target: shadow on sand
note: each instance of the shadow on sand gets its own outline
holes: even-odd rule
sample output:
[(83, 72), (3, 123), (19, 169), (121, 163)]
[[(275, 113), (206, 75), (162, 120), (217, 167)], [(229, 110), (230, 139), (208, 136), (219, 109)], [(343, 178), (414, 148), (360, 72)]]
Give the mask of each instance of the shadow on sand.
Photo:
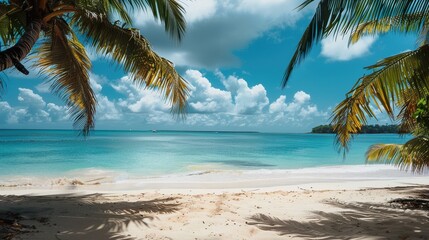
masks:
[(123, 233), (131, 228), (144, 232), (145, 227), (150, 227), (150, 222), (157, 218), (157, 214), (166, 214), (174, 212), (178, 210), (180, 205), (176, 198), (170, 198), (156, 199), (145, 201), (125, 202), (118, 199), (110, 199), (100, 194), (92, 194), (83, 196), (67, 195), (31, 196), (0, 196), (0, 239), (57, 239), (61, 240), (72, 239), (114, 239), (127, 240), (136, 239), (132, 236)]
[(312, 220), (308, 221), (283, 220), (278, 218), (260, 214), (255, 215), (249, 218), (248, 225), (254, 225), (262, 230), (276, 232), (280, 235), (292, 235), (300, 238), (311, 239), (429, 239), (429, 209), (424, 208), (428, 199), (421, 199), (429, 197), (429, 190), (417, 190), (409, 191), (411, 188), (397, 189), (395, 188), (391, 191), (403, 191), (413, 195), (409, 198), (402, 198), (393, 200), (383, 204), (365, 203), (347, 203), (335, 201), (324, 202), (334, 207), (338, 211), (332, 212), (316, 211), (312, 213)]

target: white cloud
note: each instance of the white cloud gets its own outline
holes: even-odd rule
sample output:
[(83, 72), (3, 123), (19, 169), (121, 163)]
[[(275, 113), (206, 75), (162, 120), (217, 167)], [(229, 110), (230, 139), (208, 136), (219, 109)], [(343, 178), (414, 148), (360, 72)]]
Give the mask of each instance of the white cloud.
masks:
[(41, 93), (48, 93), (50, 92), (50, 88), (49, 83), (45, 82), (43, 82), (39, 84), (35, 87), (38, 92)]
[(104, 120), (116, 120), (121, 119), (122, 115), (113, 102), (108, 99), (108, 97), (104, 96), (98, 95), (97, 100), (98, 105), (97, 108), (97, 119)]
[(298, 103), (302, 104), (311, 100), (309, 99), (311, 98), (309, 94), (308, 94), (303, 91), (299, 91), (297, 92), (296, 92), (294, 96), (294, 100)]
[(36, 94), (30, 89), (22, 88), (18, 88), (19, 92), (18, 99), (22, 104), (36, 109), (40, 109), (44, 108), (46, 104), (42, 97), (40, 95)]
[(269, 101), (267, 97), (267, 93), (264, 87), (260, 84), (249, 88), (247, 82), (240, 78), (238, 81), (239, 88), (236, 95), (235, 100), (236, 105), (235, 107), (236, 113), (241, 114), (256, 114), (261, 113), (264, 107), (268, 105)]
[[(91, 74), (91, 85), (94, 89), (98, 100), (96, 117), (98, 126), (106, 126), (110, 123), (119, 125), (109, 125), (113, 128), (125, 128), (130, 129), (143, 128), (154, 125), (172, 129), (228, 129), (232, 130), (243, 129), (253, 129), (282, 128), (286, 126), (290, 129), (310, 125), (310, 127), (326, 119), (327, 113), (319, 110), (315, 104), (311, 102), (311, 95), (303, 91), (297, 91), (289, 101), (286, 95), (282, 95), (272, 102), (268, 98), (266, 88), (261, 84), (250, 85), (246, 80), (235, 75), (225, 76), (219, 71), (215, 72), (215, 79), (208, 79), (202, 72), (195, 70), (188, 70), (184, 76), (190, 84), (190, 95), (188, 100), (189, 110), (186, 121), (176, 121), (170, 113), (170, 107), (158, 91), (137, 87), (127, 75), (107, 85), (107, 79), (102, 76)], [(32, 89), (20, 88), (18, 96), (18, 106), (12, 106), (7, 102), (0, 102), (0, 122), (11, 124), (20, 124), (50, 122), (69, 122), (68, 107), (45, 101), (41, 95), (34, 93)], [(103, 92), (111, 88), (118, 93), (108, 96), (123, 95), (117, 98), (107, 97)], [(221, 84), (215, 87), (214, 80)]]
[(163, 98), (161, 94), (156, 91), (151, 90), (143, 87), (139, 87), (134, 84), (132, 80), (129, 76), (125, 76), (118, 80), (116, 84), (111, 84), (111, 87), (120, 93), (124, 94), (127, 98), (122, 98), (118, 100), (118, 104), (122, 109), (124, 111), (130, 111), (134, 113), (149, 113), (155, 111), (167, 112), (170, 108)]
[(19, 88), (19, 93), (17, 98), (20, 105), (15, 107), (6, 102), (1, 102), (0, 106), (2, 113), (4, 110), (5, 114), (2, 117), (7, 123), (12, 124), (23, 122), (47, 122), (51, 121), (49, 114), (45, 109), (46, 103), (41, 96), (33, 92), (33, 90), (25, 88)]
[(278, 113), (285, 112), (287, 108), (286, 100), (286, 96), (285, 95), (281, 95), (276, 101), (270, 104), (269, 108), (269, 112), (273, 114)]
[[(11, 124), (15, 123), (17, 121), (15, 117), (13, 116), (14, 110), (9, 104), (9, 103), (4, 101), (0, 101), (0, 122), (5, 122)], [(2, 120), (4, 121), (1, 121)]]
[(335, 38), (331, 35), (321, 41), (322, 45), (321, 55), (331, 60), (336, 61), (345, 61), (353, 59), (358, 58), (367, 54), (370, 52), (370, 48), (375, 41), (376, 41), (377, 37), (369, 36), (362, 37), (358, 42), (354, 44), (349, 46), (349, 39), (350, 35), (349, 34)]
[(133, 120), (148, 124), (161, 124), (175, 128), (182, 126), (222, 128), (259, 128), (267, 126), (301, 125), (316, 118), (325, 120), (327, 113), (318, 110), (317, 106), (311, 102), (311, 95), (300, 90), (294, 94), (291, 102), (287, 102), (284, 94), (270, 104), (265, 88), (261, 83), (250, 87), (246, 80), (233, 75), (225, 77), (219, 70), (214, 73), (225, 89), (214, 87), (211, 82), (216, 79), (209, 80), (203, 73), (197, 70), (187, 70), (184, 77), (190, 84), (190, 95), (188, 101), (189, 111), (185, 122), (176, 122), (169, 113), (168, 106), (157, 92), (150, 90), (137, 88), (127, 76), (118, 80), (112, 86), (117, 92), (123, 94), (124, 98), (119, 99), (116, 104), (127, 117), (128, 121)]
[(196, 70), (187, 70), (184, 77), (188, 80), (191, 85), (190, 87), (191, 91), (189, 100), (188, 100), (191, 112), (207, 113), (220, 112), (230, 112), (233, 108), (231, 92), (226, 91), (215, 88), (211, 85), (210, 81), (202, 75), (202, 73)]
[(185, 17), (186, 20), (188, 24), (191, 24), (195, 22), (210, 18), (214, 16), (216, 12), (218, 6), (218, 2), (215, 0), (195, 0), (197, 1), (187, 2), (183, 2), (183, 4), (186, 10)]
[(70, 116), (68, 113), (68, 108), (65, 106), (60, 106), (53, 103), (48, 103), (46, 106), (46, 110), (49, 114), (51, 121), (55, 121), (56, 122), (61, 121), (65, 121), (69, 120)]
[(121, 119), (122, 115), (120, 111), (116, 106), (114, 102), (113, 102), (106, 96), (101, 93), (102, 89), (103, 89), (102, 84), (103, 84), (109, 81), (103, 76), (92, 73), (90, 73), (90, 84), (93, 90), (96, 95), (97, 103), (96, 114), (96, 118), (102, 120), (116, 120)]
[(165, 32), (163, 26), (153, 21), (149, 15), (144, 13), (135, 13), (135, 22), (143, 34), (148, 38), (155, 50), (163, 56), (169, 59), (179, 66), (195, 67), (199, 68), (214, 69), (227, 66), (236, 66), (240, 64), (240, 60), (233, 54), (234, 51), (245, 48), (254, 40), (262, 36), (271, 35), (270, 33), (286, 27), (293, 27), (299, 19), (303, 17), (309, 9), (300, 12), (295, 8), (302, 2), (299, 0), (271, 0), (267, 1), (253, 0), (198, 0), (196, 1), (186, 1), (184, 5), (187, 12), (186, 18), (188, 23), (186, 34), (183, 40), (180, 44), (171, 40)]

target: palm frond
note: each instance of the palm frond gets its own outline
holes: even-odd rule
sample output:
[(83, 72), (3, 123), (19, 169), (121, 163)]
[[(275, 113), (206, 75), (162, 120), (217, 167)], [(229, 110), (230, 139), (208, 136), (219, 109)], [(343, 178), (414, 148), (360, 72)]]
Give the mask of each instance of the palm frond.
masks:
[(400, 121), (399, 129), (399, 133), (404, 134), (406, 134), (412, 132), (416, 129), (417, 125), (416, 118), (415, 120), (414, 114), (416, 111), (417, 107), (417, 103), (419, 99), (418, 95), (413, 92), (412, 89), (407, 90), (409, 91), (404, 91), (403, 94), (404, 97), (402, 99), (398, 99), (396, 104), (400, 109), (400, 111), (397, 117)]
[(151, 10), (152, 14), (156, 19), (161, 21), (164, 25), (165, 29), (171, 36), (177, 38), (180, 42), (186, 29), (186, 21), (184, 16), (185, 10), (177, 0), (121, 0), (126, 2), (133, 8), (143, 9), (147, 10), (148, 7)]
[(105, 16), (101, 15), (96, 15), (87, 11), (81, 11), (74, 15), (73, 22), (79, 31), (91, 41), (93, 46), (99, 53), (111, 55), (114, 60), (123, 66), (125, 70), (131, 73), (135, 82), (148, 88), (156, 89), (162, 92), (168, 103), (172, 105), (172, 113), (183, 113), (185, 109), (188, 92), (187, 82), (176, 72), (172, 63), (166, 59), (159, 56), (151, 49), (147, 40), (135, 29), (124, 28), (111, 24)]
[[(298, 64), (303, 60), (310, 50), (313, 45), (321, 40), (325, 36), (331, 34), (335, 36), (342, 35), (352, 32), (361, 24), (369, 22), (377, 22), (386, 19), (399, 16), (416, 14), (417, 17), (413, 21), (415, 25), (423, 25), (427, 19), (424, 13), (429, 13), (429, 0), (400, 0), (402, 1), (393, 0), (320, 0), (315, 13), (307, 28), (302, 36), (295, 52), (290, 61), (288, 66), (285, 71), (283, 79), (282, 86), (284, 87), (289, 79), (294, 68)], [(298, 7), (301, 9), (306, 7), (316, 0), (306, 0)], [(407, 21), (406, 18), (400, 18), (399, 25), (406, 25), (402, 20)]]
[(405, 94), (409, 89), (419, 98), (425, 96), (429, 89), (429, 63), (423, 59), (428, 59), (429, 55), (429, 46), (425, 45), (416, 50), (403, 53), (382, 60), (375, 64), (366, 68), (374, 70), (374, 72), (361, 78), (345, 98), (335, 109), (332, 116), (332, 124), (337, 134), (336, 141), (340, 149), (348, 150), (348, 145), (352, 135), (358, 133), (361, 128), (367, 121), (367, 115), (370, 117), (376, 117), (370, 106), (371, 99), (377, 109), (386, 111), (392, 119), (394, 116), (394, 112), (392, 102), (400, 101), (404, 102)]
[(2, 95), (6, 88), (6, 84), (2, 77), (0, 75), (0, 100), (2, 99)]
[[(104, 14), (108, 17), (113, 18), (113, 16), (118, 16), (123, 20), (125, 24), (131, 24), (132, 22), (131, 18), (127, 10), (126, 5), (123, 0), (78, 0), (70, 2), (79, 9), (85, 9), (85, 10), (100, 14)], [(114, 21), (118, 19), (110, 19)]]
[(83, 135), (88, 135), (90, 130), (94, 127), (94, 119), (96, 103), (95, 95), (90, 85), (88, 71), (92, 66), (83, 46), (78, 40), (71, 29), (65, 21), (61, 19), (57, 19), (51, 30), (52, 34), (47, 34), (46, 40), (40, 46), (37, 52), (38, 56), (37, 66), (41, 68), (41, 72), (47, 75), (51, 84), (51, 89), (67, 102), (67, 104), (70, 108), (70, 112), (73, 119), (75, 128), (81, 129)]
[(20, 9), (19, 7), (12, 5), (0, 3), (0, 37), (3, 43), (3, 45), (7, 45), (11, 44), (15, 42), (18, 36), (21, 36), (24, 31), (26, 23), (26, 16), (25, 12)]
[(366, 154), (367, 161), (381, 162), (391, 164), (398, 166), (402, 169), (408, 170), (409, 169), (414, 172), (421, 172), (429, 167), (429, 138), (423, 136), (419, 136), (407, 141), (404, 145), (390, 144), (382, 144), (372, 145)]
[(400, 165), (400, 164), (403, 160), (402, 152), (403, 148), (403, 144), (375, 144), (370, 146), (366, 153), (366, 160), (369, 162), (381, 162), (391, 164)]
[[(309, 52), (314, 44), (322, 39), (325, 34), (326, 29), (334, 22), (336, 22), (340, 18), (344, 8), (346, 8), (348, 1), (334, 0), (321, 0), (316, 8), (316, 12), (313, 17), (302, 36), (285, 72), (283, 78), (282, 87), (285, 87), (295, 66), (301, 62), (306, 56)], [(307, 0), (298, 7), (301, 9), (305, 7), (315, 0)]]
[[(402, 15), (390, 17), (386, 17), (382, 19), (373, 20), (361, 24), (355, 29), (351, 35), (350, 39), (350, 43), (355, 44), (362, 36), (371, 35), (375, 35), (388, 32), (401, 32), (405, 33), (412, 32), (422, 32), (424, 28), (428, 24), (427, 20), (429, 16), (429, 13), (417, 13), (410, 15)], [(422, 18), (426, 19), (426, 21), (421, 21)]]

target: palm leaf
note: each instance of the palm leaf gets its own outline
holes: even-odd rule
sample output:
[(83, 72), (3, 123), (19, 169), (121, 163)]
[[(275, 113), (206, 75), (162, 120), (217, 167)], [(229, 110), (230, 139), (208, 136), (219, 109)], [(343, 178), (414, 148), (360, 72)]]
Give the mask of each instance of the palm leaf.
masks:
[[(343, 9), (347, 6), (343, 4), (348, 1), (334, 0), (321, 0), (316, 8), (316, 12), (306, 29), (302, 36), (286, 70), (285, 71), (282, 84), (282, 87), (285, 87), (294, 67), (302, 61), (311, 49), (314, 43), (320, 41), (323, 37), (327, 28), (341, 16)], [(300, 10), (305, 7), (314, 0), (308, 0), (299, 6)]]
[(99, 15), (83, 10), (74, 15), (73, 22), (79, 31), (91, 41), (94, 48), (101, 54), (110, 54), (115, 61), (123, 66), (125, 70), (131, 73), (135, 82), (148, 88), (159, 90), (164, 94), (165, 98), (172, 106), (172, 113), (183, 113), (185, 109), (188, 92), (187, 82), (175, 71), (173, 64), (169, 61), (157, 55), (151, 48), (147, 40), (135, 29), (122, 28), (118, 26), (111, 24), (104, 15)]
[(109, 20), (113, 20), (110, 16), (114, 15), (113, 12), (117, 12), (120, 17), (128, 24), (131, 24), (131, 20), (125, 8), (126, 5), (130, 11), (140, 10), (141, 9), (147, 11), (149, 9), (156, 20), (160, 20), (164, 25), (165, 29), (171, 36), (181, 40), (186, 28), (186, 23), (184, 15), (185, 9), (181, 6), (177, 0), (98, 0), (94, 1), (88, 0), (80, 0), (76, 1), (71, 1), (71, 3), (80, 9), (89, 11), (95, 13), (107, 15)]
[[(367, 23), (372, 21), (377, 22), (383, 19), (406, 15), (411, 15), (415, 14), (419, 16), (414, 19), (414, 25), (423, 25), (427, 19), (424, 13), (429, 13), (429, 0), (403, 0), (399, 1), (395, 0), (320, 0), (313, 17), (301, 38), (295, 52), (290, 61), (288, 66), (285, 71), (283, 79), (282, 86), (284, 87), (287, 83), (295, 66), (303, 60), (311, 49), (313, 45), (321, 40), (325, 36), (332, 34), (335, 36), (344, 35), (355, 30), (360, 24)], [(299, 7), (299, 9), (304, 9), (316, 0), (305, 0)], [(407, 25), (400, 21), (398, 25)], [(399, 19), (407, 21), (404, 17)]]
[(77, 9), (86, 9), (86, 10), (100, 14), (104, 14), (108, 16), (118, 16), (123, 20), (125, 24), (131, 24), (132, 22), (131, 18), (129, 15), (123, 0), (79, 0), (75, 1), (71, 1), (70, 4), (74, 5)]
[(16, 6), (7, 4), (0, 3), (0, 37), (3, 43), (3, 45), (7, 45), (11, 44), (15, 42), (17, 37), (23, 34), (26, 23), (26, 16), (24, 11), (20, 8)]
[(96, 103), (95, 96), (90, 85), (88, 71), (92, 66), (83, 46), (78, 40), (71, 29), (63, 19), (57, 19), (51, 30), (52, 34), (47, 34), (46, 40), (42, 43), (37, 52), (38, 56), (37, 66), (41, 68), (41, 72), (47, 75), (51, 83), (51, 89), (64, 99), (70, 108), (70, 112), (73, 119), (75, 128), (81, 129), (83, 135), (87, 135), (94, 126), (94, 119)]
[(186, 28), (186, 21), (184, 16), (185, 10), (179, 3), (177, 0), (121, 0), (127, 3), (133, 8), (145, 9), (146, 11), (149, 6), (155, 19), (159, 20), (164, 23), (165, 30), (173, 37), (175, 37), (180, 41), (182, 38)]
[[(371, 21), (366, 22), (359, 25), (355, 31), (351, 34), (350, 41), (352, 44), (357, 42), (362, 36), (369, 35), (376, 35), (381, 33), (392, 32), (402, 32), (406, 33), (411, 32), (426, 32), (424, 27), (428, 25), (427, 18), (429, 17), (429, 13), (416, 13), (418, 14), (396, 16), (392, 17), (388, 17)], [(423, 17), (426, 21), (420, 21)]]
[(367, 121), (367, 115), (370, 117), (376, 117), (370, 106), (371, 100), (379, 110), (385, 110), (391, 118), (394, 118), (394, 111), (391, 103), (396, 101), (405, 102), (406, 92), (411, 91), (417, 98), (421, 98), (425, 96), (429, 89), (429, 63), (423, 59), (428, 59), (429, 55), (429, 45), (425, 45), (416, 50), (403, 53), (382, 60), (375, 64), (366, 68), (375, 70), (374, 72), (361, 78), (349, 93), (347, 97), (334, 110), (331, 123), (336, 131), (336, 141), (340, 149), (343, 148), (347, 152), (349, 142), (353, 134), (358, 133), (361, 128)]
[(402, 169), (410, 169), (414, 172), (421, 172), (429, 167), (429, 138), (423, 136), (419, 136), (410, 140), (403, 145), (391, 144), (380, 144), (372, 145), (366, 154), (367, 161), (381, 162), (391, 164), (398, 166)]
[(6, 87), (6, 84), (2, 77), (0, 75), (0, 100), (3, 98), (1, 97)]
[(413, 131), (417, 128), (417, 123), (414, 114), (416, 112), (417, 106), (417, 102), (421, 99), (419, 99), (418, 95), (413, 92), (412, 89), (407, 90), (409, 91), (404, 91), (403, 95), (405, 96), (401, 99), (398, 99), (397, 104), (397, 105), (400, 109), (400, 111), (397, 117), (401, 122), (399, 126), (399, 132), (405, 134), (409, 133)]

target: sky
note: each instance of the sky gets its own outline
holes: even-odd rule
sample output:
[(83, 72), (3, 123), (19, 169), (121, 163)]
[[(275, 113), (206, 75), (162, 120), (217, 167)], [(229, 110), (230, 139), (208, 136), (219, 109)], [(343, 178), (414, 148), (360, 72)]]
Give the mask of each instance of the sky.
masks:
[[(198, 130), (221, 131), (300, 132), (308, 132), (315, 126), (328, 123), (333, 109), (345, 96), (357, 80), (367, 72), (364, 68), (388, 56), (416, 48), (416, 36), (396, 34), (364, 37), (354, 45), (348, 46), (347, 36), (334, 38), (329, 36), (314, 47), (305, 61), (296, 67), (286, 88), (281, 88), (281, 81), (286, 67), (302, 34), (314, 13), (315, 5), (299, 11), (295, 8), (304, 0), (181, 0), (186, 10), (187, 32), (180, 43), (171, 39), (159, 22), (155, 21), (150, 14), (143, 12), (133, 12), (134, 25), (149, 40), (154, 50), (160, 55), (174, 62), (177, 70), (189, 83), (190, 93), (186, 118), (182, 120), (174, 118), (170, 113), (170, 107), (158, 92), (137, 87), (125, 71), (88, 47), (93, 66), (90, 75), (91, 83), (97, 98), (96, 129), (137, 130)], [(6, 90), (2, 93), (0, 101), (0, 128), (21, 129), (72, 129), (73, 121), (68, 117), (66, 104), (49, 91), (49, 84), (43, 76), (38, 76), (38, 69), (31, 69), (28, 77), (11, 68), (0, 75), (6, 84)], [(376, 113), (380, 124), (391, 123), (383, 113)], [(28, 68), (32, 63), (32, 59), (23, 62)]]

